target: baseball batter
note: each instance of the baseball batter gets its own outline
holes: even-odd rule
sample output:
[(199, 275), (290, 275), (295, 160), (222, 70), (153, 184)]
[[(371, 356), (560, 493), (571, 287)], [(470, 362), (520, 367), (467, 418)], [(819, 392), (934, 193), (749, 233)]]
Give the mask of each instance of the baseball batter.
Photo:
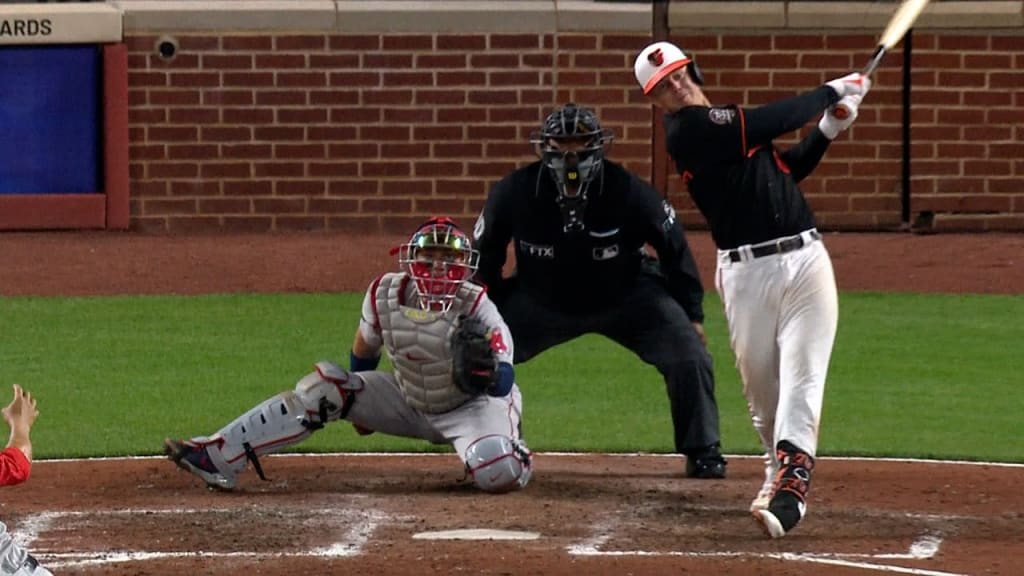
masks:
[[(449, 218), (435, 218), (422, 225), (398, 251), (402, 272), (384, 274), (372, 282), (366, 293), (347, 371), (332, 362), (322, 361), (292, 389), (259, 404), (211, 436), (165, 442), (166, 455), (180, 467), (200, 477), (210, 488), (232, 489), (249, 461), (263, 478), (259, 457), (298, 443), (330, 421), (349, 420), (361, 434), (379, 432), (452, 445), (476, 486), (487, 492), (504, 492), (524, 487), (532, 476), (531, 455), (520, 435), (522, 401), (512, 365), (512, 343), (507, 326), (481, 286), (468, 281), (476, 270), (478, 255), (467, 236)], [(383, 349), (395, 370), (376, 371)]]
[[(39, 413), (36, 405), (36, 401), (29, 392), (15, 384), (13, 388), (14, 394), (12, 401), (2, 411), (3, 420), (10, 426), (10, 437), (6, 448), (0, 452), (0, 486), (16, 485), (26, 481), (30, 477), (32, 454), (32, 446), (30, 438), (30, 431)], [(0, 521), (0, 574), (7, 576), (53, 576), (50, 571), (39, 565), (38, 561), (20, 545), (16, 543), (4, 524)]]
[[(833, 80), (809, 92), (756, 108), (712, 105), (701, 88), (705, 81), (694, 59), (670, 42), (656, 42), (643, 49), (635, 59), (634, 73), (645, 95), (665, 113), (666, 146), (694, 201), (707, 220), (718, 251), (716, 285), (724, 305), (734, 351), (754, 427), (767, 451), (765, 481), (749, 509), (770, 537), (779, 538), (794, 528), (804, 515), (816, 450), (826, 376), (838, 320), (837, 291), (831, 264), (812, 212), (797, 184), (812, 172), (834, 138), (854, 121), (861, 100), (871, 86), (868, 78), (856, 73)], [(820, 114), (818, 125), (797, 145), (785, 151), (775, 148), (773, 139), (795, 131)], [(830, 112), (839, 101), (850, 109), (850, 115), (841, 121)]]

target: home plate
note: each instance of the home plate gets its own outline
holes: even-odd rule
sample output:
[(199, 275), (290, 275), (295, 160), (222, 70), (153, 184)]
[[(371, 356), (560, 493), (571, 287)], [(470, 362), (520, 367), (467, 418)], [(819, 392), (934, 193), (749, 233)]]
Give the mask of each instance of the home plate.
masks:
[(412, 536), (413, 539), (438, 540), (534, 540), (539, 538), (540, 534), (536, 532), (501, 530), (493, 529), (458, 529), (454, 530), (423, 532), (417, 533)]

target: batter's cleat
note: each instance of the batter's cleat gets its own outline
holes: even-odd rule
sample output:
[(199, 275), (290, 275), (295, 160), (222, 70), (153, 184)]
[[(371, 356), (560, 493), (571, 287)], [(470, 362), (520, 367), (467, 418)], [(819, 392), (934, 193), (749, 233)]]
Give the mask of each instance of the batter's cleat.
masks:
[(779, 466), (774, 460), (766, 455), (765, 470), (765, 479), (756, 497), (752, 500), (749, 510), (753, 512), (767, 509), (774, 493), (774, 485), (778, 474)]
[(206, 446), (192, 442), (173, 439), (166, 439), (164, 443), (164, 449), (166, 456), (179, 467), (201, 478), (210, 489), (221, 490), (230, 490), (235, 487), (236, 479), (234, 475), (228, 475), (220, 472), (211, 460)]
[(783, 491), (772, 498), (767, 508), (753, 511), (752, 513), (766, 535), (773, 539), (782, 538), (797, 525), (804, 515), (806, 510), (806, 503), (791, 492)]
[(780, 465), (773, 488), (774, 493), (770, 500), (766, 509), (753, 509), (752, 514), (758, 522), (767, 536), (774, 539), (783, 537), (793, 529), (801, 521), (806, 511), (806, 494), (809, 488), (814, 462), (813, 458), (786, 441), (778, 443), (777, 457)]
[(726, 469), (727, 463), (721, 454), (719, 447), (715, 445), (699, 453), (687, 455), (685, 470), (685, 477), (699, 479), (724, 479), (726, 476)]

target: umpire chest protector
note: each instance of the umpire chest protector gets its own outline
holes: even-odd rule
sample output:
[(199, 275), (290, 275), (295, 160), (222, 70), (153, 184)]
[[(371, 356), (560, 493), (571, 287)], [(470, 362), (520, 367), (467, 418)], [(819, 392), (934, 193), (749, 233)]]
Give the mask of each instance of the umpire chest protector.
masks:
[(453, 382), (450, 343), (459, 314), (469, 314), (484, 290), (481, 286), (467, 282), (460, 286), (450, 309), (446, 312), (424, 310), (417, 306), (408, 304), (412, 289), (407, 274), (391, 273), (383, 276), (374, 295), (383, 341), (393, 367), (398, 384), (410, 406), (425, 413), (445, 413), (473, 398), (457, 388)]

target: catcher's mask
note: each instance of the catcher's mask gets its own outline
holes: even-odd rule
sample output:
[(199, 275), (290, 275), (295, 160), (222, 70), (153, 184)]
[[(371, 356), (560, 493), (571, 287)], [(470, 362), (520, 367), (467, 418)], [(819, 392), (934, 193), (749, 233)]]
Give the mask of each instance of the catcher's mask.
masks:
[(419, 227), (407, 243), (399, 247), (399, 262), (402, 269), (412, 277), (415, 282), (420, 309), (445, 312), (451, 309), (458, 288), (476, 272), (480, 253), (472, 248), (470, 238), (448, 217), (434, 217)]
[(565, 232), (578, 232), (584, 229), (583, 217), (591, 184), (599, 177), (604, 157), (604, 149), (614, 138), (610, 131), (602, 129), (596, 116), (592, 110), (580, 107), (573, 103), (568, 103), (550, 114), (545, 120), (540, 130), (531, 134), (530, 143), (547, 168), (557, 187), (557, 201), (562, 213)]

